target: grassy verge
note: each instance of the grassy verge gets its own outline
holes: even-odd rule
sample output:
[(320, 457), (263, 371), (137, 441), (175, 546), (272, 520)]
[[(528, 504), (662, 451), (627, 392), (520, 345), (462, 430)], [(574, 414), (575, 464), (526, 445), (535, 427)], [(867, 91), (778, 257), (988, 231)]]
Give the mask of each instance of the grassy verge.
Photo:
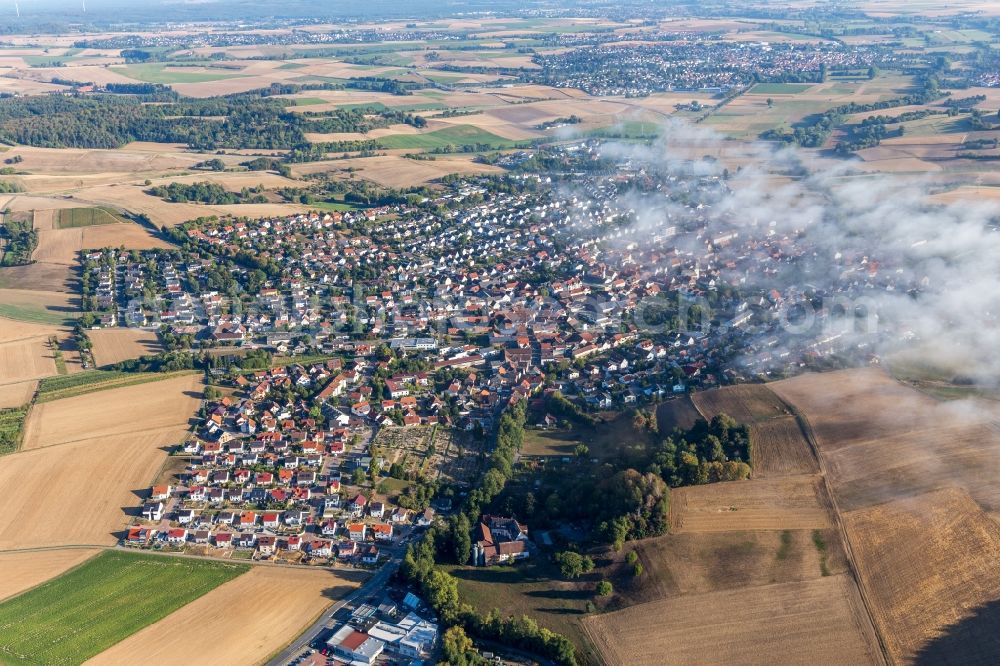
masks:
[(54, 336), (49, 338), (49, 345), (53, 352), (53, 357), (58, 375), (64, 375), (68, 374), (68, 369), (62, 352), (60, 348), (58, 339)]
[(79, 664), (247, 570), (246, 566), (199, 560), (106, 551), (77, 568), (0, 605), (0, 649), (5, 663)]
[(195, 373), (196, 371), (189, 370), (161, 373), (134, 373), (100, 370), (91, 370), (70, 375), (50, 377), (41, 380), (37, 392), (36, 402), (41, 403), (86, 394), (92, 392), (162, 380)]

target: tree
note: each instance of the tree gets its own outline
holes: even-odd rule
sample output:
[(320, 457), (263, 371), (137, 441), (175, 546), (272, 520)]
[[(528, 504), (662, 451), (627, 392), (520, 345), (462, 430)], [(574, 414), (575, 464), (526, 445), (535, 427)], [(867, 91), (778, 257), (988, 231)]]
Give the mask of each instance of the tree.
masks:
[(453, 525), (453, 539), (455, 546), (455, 553), (457, 564), (464, 564), (468, 563), (471, 555), (471, 526), (468, 517), (463, 513), (459, 513)]
[(352, 476), (352, 485), (358, 486), (362, 484), (365, 480), (366, 476), (365, 472), (362, 468), (358, 467), (353, 471)]
[(555, 558), (560, 567), (560, 571), (563, 577), (569, 579), (575, 579), (586, 573), (591, 572), (594, 568), (594, 561), (588, 556), (582, 556), (578, 553), (570, 551), (565, 551), (556, 555)]
[(638, 561), (638, 556), (635, 551), (631, 551), (626, 555), (625, 559), (628, 564), (633, 565)]
[(442, 642), (443, 654), (449, 666), (465, 666), (473, 662), (470, 658), (470, 652), (472, 652), (474, 645), (472, 641), (465, 633), (464, 629), (460, 626), (456, 625), (448, 629), (444, 634), (442, 638)]
[(606, 580), (601, 580), (597, 585), (595, 591), (598, 596), (610, 596), (613, 592), (613, 587), (611, 583)]

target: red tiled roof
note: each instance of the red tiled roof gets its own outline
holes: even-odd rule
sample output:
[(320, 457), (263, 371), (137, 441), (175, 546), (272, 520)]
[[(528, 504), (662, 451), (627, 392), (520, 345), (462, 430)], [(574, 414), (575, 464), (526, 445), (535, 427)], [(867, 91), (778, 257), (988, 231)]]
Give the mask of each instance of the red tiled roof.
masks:
[(352, 651), (361, 646), (369, 637), (367, 634), (357, 631), (355, 631), (341, 641), (340, 646)]

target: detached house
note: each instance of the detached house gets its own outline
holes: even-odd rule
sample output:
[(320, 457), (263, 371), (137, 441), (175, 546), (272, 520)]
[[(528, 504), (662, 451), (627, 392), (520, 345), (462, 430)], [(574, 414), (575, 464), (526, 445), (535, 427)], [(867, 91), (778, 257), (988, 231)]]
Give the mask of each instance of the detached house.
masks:
[(163, 503), (159, 501), (145, 503), (142, 510), (142, 514), (145, 519), (151, 521), (160, 521), (163, 516), (164, 507)]

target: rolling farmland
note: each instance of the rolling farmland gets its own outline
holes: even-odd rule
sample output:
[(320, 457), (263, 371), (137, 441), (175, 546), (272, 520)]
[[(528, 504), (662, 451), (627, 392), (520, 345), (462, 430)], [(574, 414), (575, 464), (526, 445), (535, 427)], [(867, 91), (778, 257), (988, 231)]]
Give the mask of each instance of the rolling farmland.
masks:
[(113, 545), (128, 519), (123, 507), (134, 507), (137, 501), (136, 490), (147, 488), (167, 458), (164, 447), (178, 444), (178, 430), (170, 429), (163, 431), (105, 436), (31, 450), (23, 450), (4, 457), (0, 466), (0, 487), (17, 488), (17, 492), (0, 494), (0, 550), (67, 545)]
[[(366, 574), (360, 572), (336, 573), (330, 571), (299, 568), (256, 566), (246, 573), (222, 585), (98, 655), (88, 665), (133, 663), (154, 664), (204, 663), (234, 665), (260, 663), (288, 642), (325, 608), (357, 587)], [(177, 636), (184, 636), (186, 640), (178, 641)]]
[(829, 527), (831, 523), (819, 478), (814, 476), (794, 476), (775, 479), (760, 479), (709, 484), (677, 488), (672, 492), (670, 510), (673, 533), (746, 530), (817, 529)]
[(754, 479), (800, 474), (814, 474), (819, 472), (818, 464), (796, 418), (792, 416), (771, 419), (750, 425), (752, 447), (752, 466)]
[[(1000, 581), (996, 574), (1000, 553), (1000, 529), (966, 493), (952, 488), (914, 497), (902, 499), (845, 514), (844, 519), (854, 547), (862, 582), (874, 603), (874, 618), (894, 659), (908, 663), (931, 642), (987, 604), (1000, 598)], [(1000, 658), (1000, 642), (996, 633), (972, 635), (950, 654), (949, 663), (996, 663)]]
[(89, 559), (101, 551), (97, 549), (74, 548), (58, 550), (26, 551), (0, 553), (0, 568), (5, 573), (0, 579), (0, 600), (4, 600), (57, 576)]
[(620, 611), (587, 617), (583, 622), (587, 632), (610, 665), (658, 666), (665, 663), (690, 665), (743, 664), (877, 664), (879, 660), (875, 637), (866, 628), (864, 613), (849, 576), (839, 575), (801, 582), (783, 583), (664, 599), (630, 607)]
[(708, 420), (719, 414), (727, 414), (740, 423), (753, 423), (789, 414), (787, 408), (780, 399), (765, 385), (745, 384), (693, 393), (690, 398), (700, 413)]
[(201, 391), (201, 378), (192, 374), (186, 374), (171, 379), (112, 389), (36, 404), (26, 425), (23, 448), (27, 450), (55, 445), (87, 438), (164, 430), (173, 430), (177, 438), (181, 436), (197, 407)]
[(162, 349), (155, 331), (119, 327), (89, 331), (89, 336), (93, 344), (94, 359), (97, 366), (104, 366), (139, 357), (159, 353)]
[(62, 576), (0, 604), (0, 652), (6, 662), (17, 663), (78, 664), (95, 654), (246, 571), (245, 565), (107, 551)]

